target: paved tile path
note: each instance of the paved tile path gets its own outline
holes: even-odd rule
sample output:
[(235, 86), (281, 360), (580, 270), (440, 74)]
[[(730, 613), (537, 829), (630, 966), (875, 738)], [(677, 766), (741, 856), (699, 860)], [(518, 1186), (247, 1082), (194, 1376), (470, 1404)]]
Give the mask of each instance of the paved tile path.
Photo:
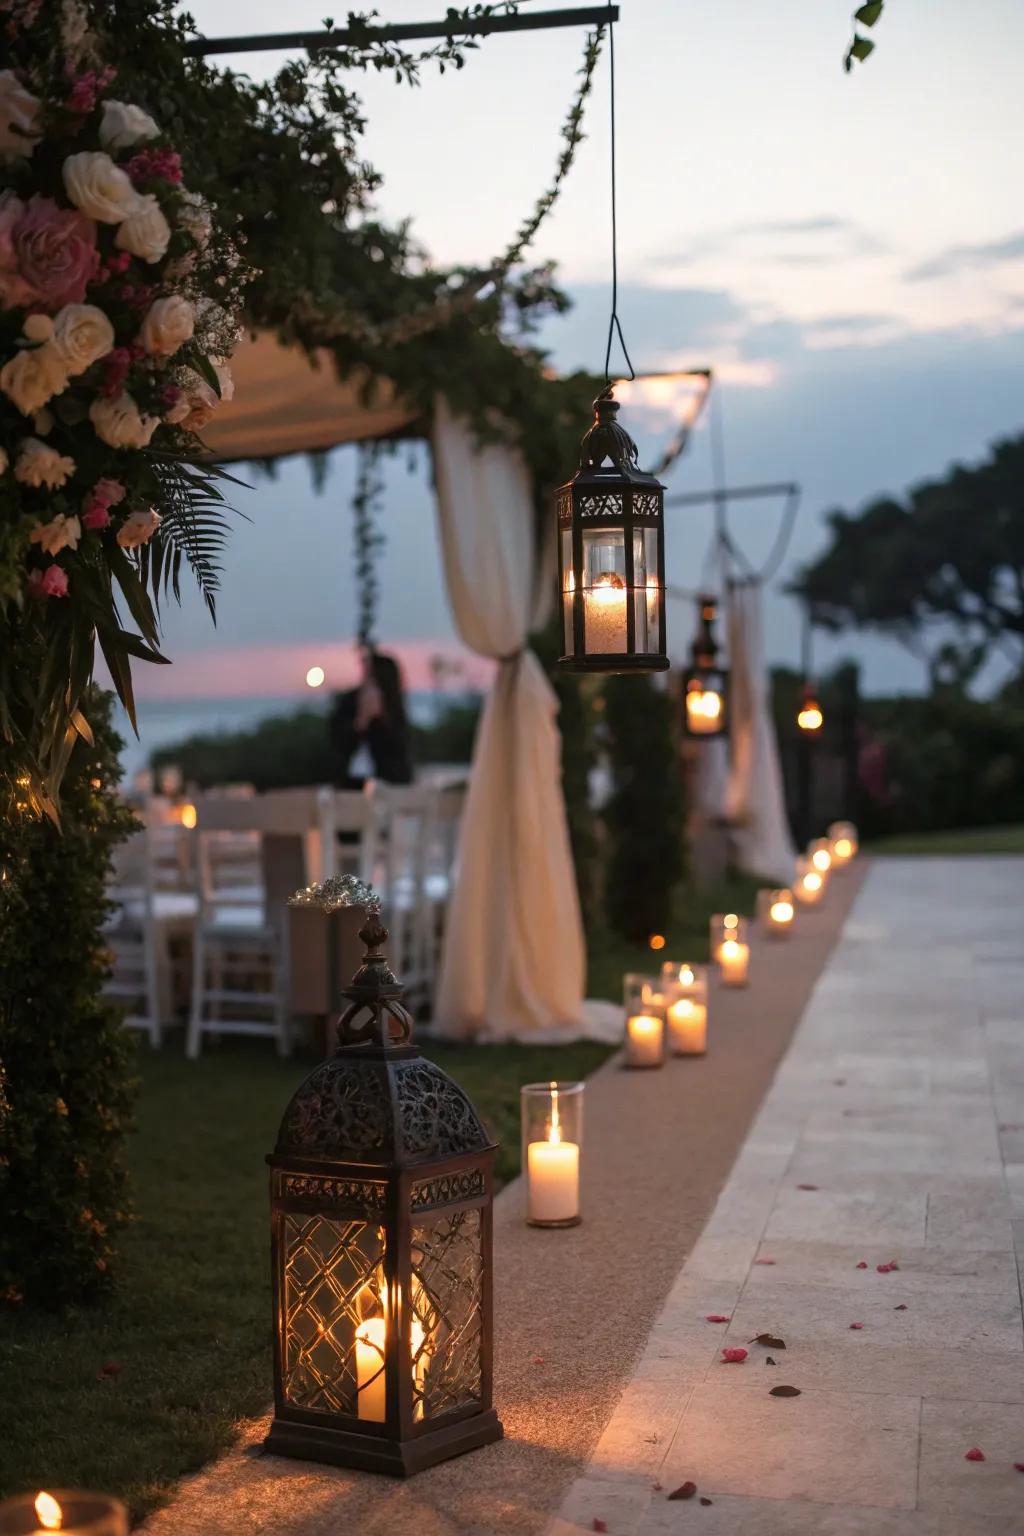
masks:
[[(1024, 859), (879, 861), (871, 871), (710, 1221), (675, 1283), (640, 1362), (585, 1472), (575, 1482), (548, 1536), (605, 1529), (614, 1536), (946, 1536), (1022, 1536), (1024, 1527), (1024, 1413), (1024, 1345), (1018, 1265), (1024, 1270)], [(699, 1486), (689, 1501), (670, 1501), (666, 1495), (689, 1479)], [(722, 1347), (748, 1348), (744, 1363), (719, 1364)], [(749, 1342), (762, 1331), (785, 1340), (785, 1350)], [(800, 1396), (772, 1398), (771, 1386), (799, 1387)], [(729, 1325), (706, 1323), (708, 1314), (729, 1315)], [(964, 1460), (976, 1446), (986, 1460)]]

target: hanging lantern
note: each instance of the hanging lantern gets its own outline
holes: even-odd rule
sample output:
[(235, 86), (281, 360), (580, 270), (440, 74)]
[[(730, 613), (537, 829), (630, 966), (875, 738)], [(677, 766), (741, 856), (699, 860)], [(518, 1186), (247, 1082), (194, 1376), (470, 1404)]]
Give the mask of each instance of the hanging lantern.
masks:
[(616, 420), (620, 404), (606, 392), (595, 401), (595, 421), (582, 440), (579, 471), (556, 494), (559, 541), (559, 586), (562, 597), (564, 653), (558, 663), (564, 670), (606, 673), (649, 672), (667, 670), (664, 599), (663, 486), (655, 477), (638, 469), (636, 444)]
[(503, 1431), (492, 1405), (492, 1219), (494, 1146), (466, 1094), (410, 1042), (411, 1018), (401, 1003), (403, 993), (380, 950), (388, 934), (372, 909), (360, 935), (367, 948), (364, 960), (345, 996), (350, 1002), (338, 1025), (339, 1049), (304, 1081), (285, 1112), (274, 1154), (270, 1154), (275, 1335), (275, 1415), (265, 1446), (274, 1453), (404, 1476), (501, 1437)]
[(704, 595), (698, 599), (700, 610), (698, 629), (693, 642), (690, 666), (686, 675), (684, 702), (684, 727), (687, 734), (694, 737), (715, 737), (725, 734), (727, 727), (726, 707), (728, 673), (717, 663), (718, 647), (713, 628), (717, 613), (717, 604), (714, 596)]
[(818, 732), (822, 727), (824, 719), (822, 710), (811, 684), (807, 683), (804, 687), (803, 697), (797, 717), (797, 725), (801, 731), (812, 734)]

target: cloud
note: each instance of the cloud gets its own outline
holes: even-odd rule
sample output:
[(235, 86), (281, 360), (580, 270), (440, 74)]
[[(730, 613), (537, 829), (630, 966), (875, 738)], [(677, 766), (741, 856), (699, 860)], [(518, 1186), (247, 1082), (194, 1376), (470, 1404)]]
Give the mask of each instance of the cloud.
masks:
[(678, 252), (665, 253), (651, 259), (651, 266), (676, 266), (690, 264), (706, 257), (730, 252), (768, 239), (789, 238), (801, 245), (809, 239), (813, 249), (796, 248), (758, 255), (759, 262), (779, 265), (818, 265), (837, 264), (859, 255), (872, 255), (884, 252), (890, 248), (874, 234), (851, 220), (832, 215), (821, 215), (805, 218), (752, 221), (709, 232), (697, 245)]
[(925, 281), (956, 275), (962, 272), (1024, 258), (1024, 231), (1019, 231), (1001, 239), (973, 244), (963, 244), (952, 247), (906, 272), (905, 279), (912, 282)]

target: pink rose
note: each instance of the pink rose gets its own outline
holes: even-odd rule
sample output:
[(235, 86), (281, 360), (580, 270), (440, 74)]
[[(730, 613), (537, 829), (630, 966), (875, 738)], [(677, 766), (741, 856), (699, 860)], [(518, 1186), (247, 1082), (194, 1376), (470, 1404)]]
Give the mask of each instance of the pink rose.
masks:
[(0, 194), (0, 304), (6, 308), (25, 306), (35, 300), (35, 293), (20, 275), (13, 240), (13, 231), (25, 213), (25, 203), (12, 191), (8, 190)]
[(68, 594), (68, 578), (66, 573), (57, 563), (51, 563), (45, 571), (33, 570), (29, 576), (29, 589), (34, 596), (63, 597)]
[(125, 499), (126, 489), (122, 483), (114, 479), (106, 478), (101, 478), (94, 485), (91, 499), (106, 508), (117, 505)]
[(12, 242), (20, 276), (32, 291), (35, 299), (52, 311), (83, 300), (88, 282), (95, 276), (100, 262), (95, 241), (95, 227), (92, 221), (77, 211), (63, 210), (51, 199), (36, 195), (29, 200), (25, 213), (12, 230)]
[(86, 498), (81, 519), (82, 524), (87, 530), (100, 531), (107, 527), (112, 521), (110, 513), (101, 502)]

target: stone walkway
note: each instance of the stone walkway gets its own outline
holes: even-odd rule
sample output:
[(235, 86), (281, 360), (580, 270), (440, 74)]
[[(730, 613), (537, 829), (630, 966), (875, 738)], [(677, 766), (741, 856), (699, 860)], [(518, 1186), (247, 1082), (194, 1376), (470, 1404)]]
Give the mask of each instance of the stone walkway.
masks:
[[(584, 1473), (575, 1481), (548, 1536), (605, 1530), (615, 1536), (692, 1532), (723, 1536), (1021, 1536), (1024, 1525), (1024, 1406), (1024, 1347), (1018, 1262), (1024, 1262), (1024, 859), (915, 860), (875, 863), (708, 1225), (679, 1274), (635, 1372)], [(749, 1350), (743, 1363), (720, 1363), (723, 1346)], [(666, 1496), (689, 1480), (698, 1488), (686, 1503)], [(765, 1331), (785, 1342), (785, 1349), (751, 1342)], [(780, 1384), (799, 1389), (799, 1396), (771, 1397)], [(728, 1325), (706, 1322), (711, 1313), (732, 1317)], [(985, 1461), (964, 1459), (976, 1447)]]

